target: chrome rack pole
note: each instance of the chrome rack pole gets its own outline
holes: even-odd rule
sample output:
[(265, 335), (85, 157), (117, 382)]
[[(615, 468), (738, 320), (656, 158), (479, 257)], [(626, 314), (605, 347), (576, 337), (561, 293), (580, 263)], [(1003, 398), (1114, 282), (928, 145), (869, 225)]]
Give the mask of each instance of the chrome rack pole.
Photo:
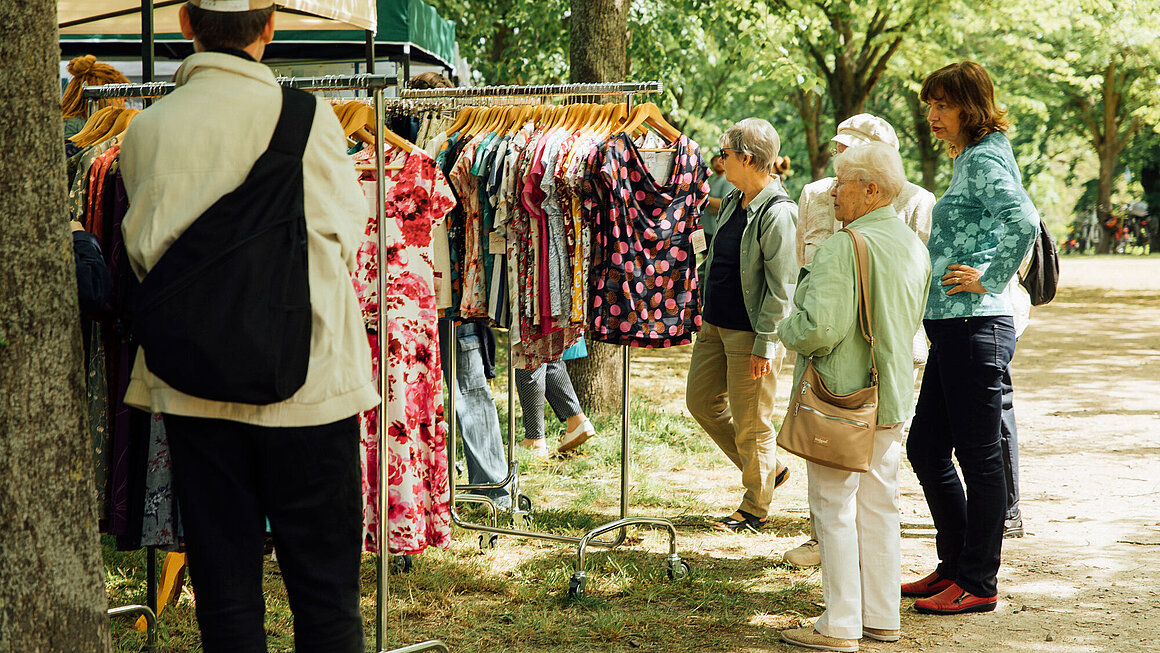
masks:
[[(386, 624), (387, 602), (389, 598), (390, 550), (388, 517), (389, 513), (389, 495), (387, 483), (387, 462), (389, 458), (389, 439), (386, 435), (388, 423), (386, 417), (387, 377), (386, 372), (387, 362), (383, 345), (387, 335), (385, 308), (380, 301), (377, 329), (377, 345), (379, 360), (379, 382), (380, 402), (378, 408), (377, 430), (378, 450), (377, 454), (378, 474), (378, 516), (377, 533), (378, 553), (376, 565), (377, 570), (376, 621), (376, 650), (382, 651), (384, 647)], [(376, 213), (378, 228), (378, 253), (385, 251), (385, 181), (383, 119), (383, 87), (376, 87), (373, 92), (376, 118), (375, 140), (376, 202)], [(377, 281), (379, 299), (385, 296), (384, 279), (380, 269)]]

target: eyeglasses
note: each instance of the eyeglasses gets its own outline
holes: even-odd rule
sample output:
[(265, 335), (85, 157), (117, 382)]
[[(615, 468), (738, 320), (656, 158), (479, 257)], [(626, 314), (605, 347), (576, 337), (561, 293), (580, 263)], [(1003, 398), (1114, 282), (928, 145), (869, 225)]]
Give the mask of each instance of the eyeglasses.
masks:
[(728, 152), (735, 151), (730, 148), (719, 148), (716, 155), (724, 159), (728, 158)]

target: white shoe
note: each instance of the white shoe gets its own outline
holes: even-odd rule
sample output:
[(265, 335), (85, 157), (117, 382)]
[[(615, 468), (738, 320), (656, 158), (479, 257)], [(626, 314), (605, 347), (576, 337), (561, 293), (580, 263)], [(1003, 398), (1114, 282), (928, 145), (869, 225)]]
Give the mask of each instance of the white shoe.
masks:
[(550, 457), (546, 444), (545, 438), (524, 438), (519, 444), (520, 447), (531, 452), (536, 458), (546, 459)]
[(586, 418), (573, 430), (566, 433), (561, 440), (558, 448), (558, 452), (563, 453), (570, 451), (578, 447), (588, 439), (596, 434), (591, 422)]
[(814, 567), (820, 565), (820, 557), (819, 544), (816, 539), (810, 539), (793, 550), (786, 552), (783, 556), (783, 561), (797, 567)]

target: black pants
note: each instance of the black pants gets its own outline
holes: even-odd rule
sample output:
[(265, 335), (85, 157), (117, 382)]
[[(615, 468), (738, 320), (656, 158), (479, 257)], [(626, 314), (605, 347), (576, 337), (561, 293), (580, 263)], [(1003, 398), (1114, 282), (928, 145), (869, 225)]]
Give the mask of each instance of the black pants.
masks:
[(269, 519), (278, 561), (294, 618), (296, 653), (364, 653), (365, 641), (359, 605), (362, 508), (357, 416), (315, 427), (280, 428), (262, 427), (229, 421), (164, 415), (170, 445), (174, 479), (184, 527), (190, 577), (196, 597), (196, 611), (205, 652), (266, 652), (265, 609), (262, 589), (265, 519)]
[[(1003, 316), (924, 321), (926, 332), (932, 344), (907, 445), (908, 458), (922, 486), (936, 527), (936, 547), (940, 562), (937, 572), (976, 596), (989, 597), (997, 594), (997, 573), (1000, 563), (1007, 490), (1001, 441), (1002, 379), (1014, 353), (1015, 336), (1012, 318)], [(957, 459), (962, 472), (962, 483), (951, 456)]]
[(1013, 398), (1013, 383), (1011, 375), (1011, 366), (1007, 365), (1001, 381), (1002, 387), (1001, 439), (1007, 489), (1006, 500), (1006, 520), (1016, 520), (1021, 518), (1019, 486), (1019, 471), (1018, 440)]

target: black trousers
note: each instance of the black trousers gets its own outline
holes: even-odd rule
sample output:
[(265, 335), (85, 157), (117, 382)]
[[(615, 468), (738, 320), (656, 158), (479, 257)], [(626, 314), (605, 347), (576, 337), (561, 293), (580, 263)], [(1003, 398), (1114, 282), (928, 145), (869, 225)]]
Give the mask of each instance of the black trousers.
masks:
[(1021, 518), (1019, 484), (1019, 470), (1018, 439), (1013, 396), (1013, 383), (1011, 375), (1011, 366), (1007, 365), (1001, 381), (1002, 390), (1001, 439), (1007, 489), (1006, 500), (1007, 504), (1005, 516), (1006, 520), (1014, 521)]
[[(1007, 506), (1007, 486), (1001, 441), (1002, 379), (1014, 353), (1015, 335), (1012, 317), (1001, 316), (924, 321), (924, 326), (932, 344), (907, 444), (907, 456), (924, 491), (936, 529), (936, 547), (940, 562), (937, 571), (941, 576), (955, 580), (961, 588), (979, 597), (996, 596), (1005, 513)], [(954, 459), (960, 464), (962, 482), (955, 468)]]
[(164, 419), (170, 445), (174, 480), (184, 527), (190, 577), (196, 598), (196, 611), (205, 653), (266, 652), (265, 609), (262, 588), (265, 521), (269, 520), (279, 564), (293, 616), (296, 653), (364, 653), (366, 643), (359, 609), (362, 505), (357, 416), (322, 426), (285, 428), (263, 427), (228, 421), (165, 414)]

